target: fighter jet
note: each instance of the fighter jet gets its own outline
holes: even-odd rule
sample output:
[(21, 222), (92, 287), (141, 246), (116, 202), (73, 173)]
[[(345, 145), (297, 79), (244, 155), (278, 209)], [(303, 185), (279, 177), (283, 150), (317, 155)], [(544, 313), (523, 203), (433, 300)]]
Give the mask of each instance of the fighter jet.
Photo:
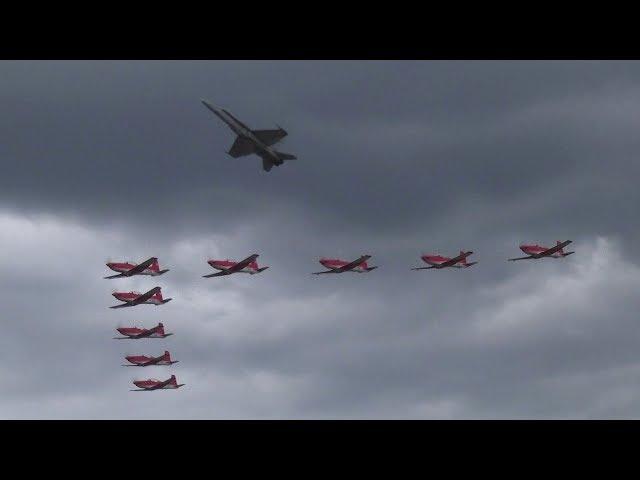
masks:
[(286, 131), (280, 127), (276, 130), (252, 130), (236, 118), (225, 109), (218, 108), (210, 104), (206, 100), (201, 100), (204, 105), (223, 121), (238, 135), (234, 143), (231, 148), (227, 153), (232, 157), (237, 158), (253, 154), (260, 156), (263, 161), (263, 170), (269, 172), (274, 165), (278, 166), (283, 164), (285, 160), (292, 160), (298, 158), (290, 154), (277, 151), (271, 147), (287, 135)]

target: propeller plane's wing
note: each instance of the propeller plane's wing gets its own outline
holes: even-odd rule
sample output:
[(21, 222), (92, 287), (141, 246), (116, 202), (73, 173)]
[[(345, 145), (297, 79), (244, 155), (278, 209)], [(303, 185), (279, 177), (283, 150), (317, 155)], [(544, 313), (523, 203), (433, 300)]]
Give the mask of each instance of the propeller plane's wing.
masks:
[(336, 273), (348, 271), (353, 269), (357, 267), (368, 260), (370, 257), (371, 259), (370, 255), (364, 255), (359, 258), (345, 265), (334, 270)]
[(131, 269), (126, 272), (123, 272), (122, 275), (128, 277), (142, 272), (148, 268), (151, 265), (158, 260), (156, 257), (152, 257), (137, 265)]
[(542, 257), (551, 255), (561, 250), (572, 242), (571, 240), (567, 240), (567, 241), (559, 243), (553, 247), (550, 248), (538, 254), (538, 257)]
[(459, 255), (444, 262), (439, 265), (438, 267), (442, 268), (443, 267), (449, 267), (454, 265), (460, 261), (464, 259), (473, 253), (474, 252), (468, 251), (470, 252), (464, 252)]

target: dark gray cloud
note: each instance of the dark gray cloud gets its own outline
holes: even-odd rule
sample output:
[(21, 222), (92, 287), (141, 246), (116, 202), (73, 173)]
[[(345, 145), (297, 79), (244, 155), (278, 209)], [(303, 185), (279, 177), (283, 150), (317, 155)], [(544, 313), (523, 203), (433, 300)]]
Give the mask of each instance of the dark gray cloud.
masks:
[[(639, 62), (259, 62), (1, 62), (0, 160), (0, 255), (6, 328), (0, 341), (5, 388), (0, 413), (5, 418), (299, 418), (408, 418), (636, 417), (638, 365), (634, 314), (640, 273), (632, 252), (640, 236), (637, 220)], [(202, 97), (227, 108), (253, 128), (285, 127), (290, 134), (279, 148), (300, 158), (265, 174), (257, 157), (230, 159), (225, 153), (235, 136), (198, 102)], [(164, 376), (169, 370), (120, 368), (124, 353), (160, 353), (167, 346), (181, 362), (173, 370), (189, 387), (144, 398), (128, 393), (130, 379), (138, 375)], [(102, 280), (106, 258), (144, 259), (154, 253), (172, 271), (159, 279)], [(259, 276), (204, 280), (207, 257), (240, 258), (254, 250), (271, 269)], [(543, 261), (525, 265), (505, 263), (522, 241), (551, 242), (573, 238), (577, 254), (563, 261)], [(174, 301), (162, 307), (139, 307), (125, 311), (108, 311), (113, 288), (147, 289), (158, 283)], [(474, 249), (479, 265), (467, 271), (411, 272), (422, 252), (454, 253), (463, 248)], [(310, 276), (322, 254), (353, 258), (367, 252), (381, 268), (368, 275)], [(176, 335), (165, 342), (117, 342), (110, 339), (117, 324), (152, 325), (162, 320)]]

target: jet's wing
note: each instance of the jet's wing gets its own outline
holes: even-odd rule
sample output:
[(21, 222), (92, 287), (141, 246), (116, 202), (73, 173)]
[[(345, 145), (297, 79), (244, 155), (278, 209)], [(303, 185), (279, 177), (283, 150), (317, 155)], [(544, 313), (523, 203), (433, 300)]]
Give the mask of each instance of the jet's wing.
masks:
[(275, 130), (255, 130), (251, 132), (263, 143), (268, 146), (270, 146), (276, 143), (286, 136), (287, 136), (287, 132), (282, 128)]
[(256, 153), (256, 149), (254, 143), (244, 137), (238, 136), (235, 141), (228, 153), (231, 157), (236, 158)]
[(437, 268), (433, 266), (429, 266), (427, 267), (417, 267), (410, 269), (413, 270), (417, 270), (430, 269)]
[(572, 242), (571, 240), (567, 240), (567, 241), (561, 243), (542, 252), (538, 254), (538, 257), (542, 257), (551, 255), (557, 252)]
[(370, 257), (371, 256), (364, 255), (366, 256), (362, 256), (356, 260), (336, 269), (332, 270), (337, 273), (342, 272), (344, 272), (350, 270), (358, 266), (367, 261)]
[(126, 272), (125, 272), (121, 275), (125, 276), (131, 276), (142, 272), (146, 269), (158, 259), (156, 257), (152, 257), (147, 260), (137, 265), (131, 269)]
[(444, 262), (439, 265), (439, 267), (449, 267), (454, 265), (465, 258), (472, 254), (472, 252), (466, 252), (464, 253), (459, 255)]

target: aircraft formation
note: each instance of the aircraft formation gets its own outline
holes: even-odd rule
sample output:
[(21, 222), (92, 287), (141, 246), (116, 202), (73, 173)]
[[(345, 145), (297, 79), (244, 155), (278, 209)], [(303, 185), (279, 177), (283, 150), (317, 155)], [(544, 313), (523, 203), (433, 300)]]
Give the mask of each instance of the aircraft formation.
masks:
[[(212, 105), (203, 99), (202, 104), (228, 125), (237, 136), (228, 153), (233, 159), (254, 154), (261, 158), (263, 170), (269, 172), (273, 167), (282, 165), (284, 161), (297, 159), (296, 156), (276, 150), (273, 146), (287, 136), (287, 132), (280, 127), (272, 130), (252, 130), (226, 110)], [(203, 275), (203, 278), (221, 277), (237, 273), (257, 274), (266, 271), (270, 266), (259, 266), (257, 262), (259, 254), (252, 254), (241, 261), (209, 259), (206, 263), (217, 272)], [(157, 257), (152, 257), (138, 264), (130, 261), (118, 262), (107, 262), (106, 266), (117, 274), (104, 277), (106, 279), (128, 278), (136, 275), (157, 277), (166, 273), (170, 269), (161, 269)], [(122, 303), (108, 308), (117, 309), (142, 305), (164, 305), (173, 299), (163, 297), (161, 287), (157, 286), (143, 293), (132, 291), (115, 291), (112, 295)], [(367, 273), (379, 268), (368, 264), (372, 256), (367, 254), (352, 261), (335, 258), (320, 258), (319, 262), (326, 270), (310, 273), (314, 275), (346, 273), (344, 272)], [(424, 254), (420, 257), (426, 266), (412, 267), (414, 271), (430, 269), (459, 268), (469, 268), (479, 262), (467, 260), (474, 252), (460, 250), (458, 255), (448, 257), (437, 254)], [(548, 248), (537, 244), (523, 244), (518, 247), (526, 256), (508, 259), (508, 261), (535, 260), (546, 258), (558, 259), (571, 255), (573, 251), (565, 252), (564, 248), (571, 244), (572, 240), (566, 240)], [(123, 340), (164, 339), (174, 334), (165, 332), (163, 323), (159, 323), (151, 328), (134, 327), (120, 327), (116, 329), (121, 336), (113, 339)], [(179, 361), (173, 360), (169, 351), (165, 350), (162, 354), (155, 356), (139, 354), (124, 356), (128, 367), (171, 366)], [(151, 378), (132, 381), (137, 388), (130, 391), (150, 391), (168, 389), (177, 389), (185, 385), (178, 383), (175, 374), (164, 380)]]

